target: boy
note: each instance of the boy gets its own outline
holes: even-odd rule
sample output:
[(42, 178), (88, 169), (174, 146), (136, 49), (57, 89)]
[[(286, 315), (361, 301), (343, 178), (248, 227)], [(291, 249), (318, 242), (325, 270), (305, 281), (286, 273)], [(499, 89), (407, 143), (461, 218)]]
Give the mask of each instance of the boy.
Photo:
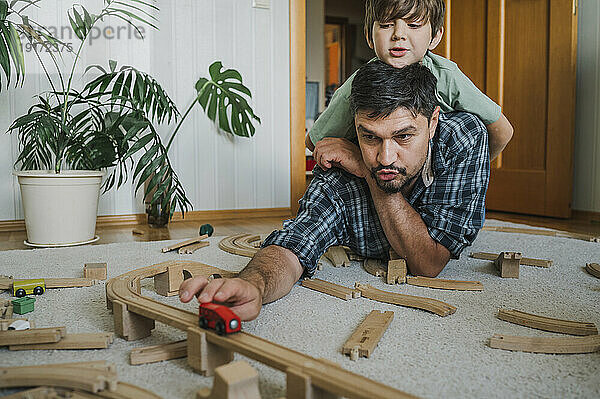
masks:
[[(368, 43), (381, 61), (398, 68), (414, 63), (420, 62), (431, 70), (437, 79), (437, 94), (438, 104), (443, 112), (464, 111), (477, 115), (485, 124), (489, 135), (490, 159), (494, 159), (501, 153), (512, 137), (513, 129), (510, 123), (502, 113), (500, 107), (485, 95), (463, 74), (455, 63), (431, 52), (439, 43), (442, 37), (445, 7), (444, 0), (365, 0), (365, 35)], [(306, 137), (306, 146), (312, 151), (316, 161), (322, 168), (327, 169), (334, 163), (339, 164), (343, 157), (343, 151), (349, 144), (345, 139), (356, 140), (356, 135), (353, 116), (350, 109), (349, 98), (354, 74), (335, 93), (328, 107), (318, 119)], [(348, 172), (361, 175), (359, 170), (348, 170)], [(320, 142), (315, 151), (315, 144)]]

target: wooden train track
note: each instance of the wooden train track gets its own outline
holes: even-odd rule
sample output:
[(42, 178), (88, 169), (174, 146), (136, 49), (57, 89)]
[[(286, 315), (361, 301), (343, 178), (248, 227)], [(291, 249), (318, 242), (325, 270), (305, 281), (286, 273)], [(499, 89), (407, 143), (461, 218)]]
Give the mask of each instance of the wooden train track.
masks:
[(191, 274), (207, 276), (217, 273), (224, 276), (232, 273), (197, 262), (170, 261), (134, 270), (109, 280), (106, 285), (107, 305), (115, 314), (115, 328), (118, 333), (131, 340), (148, 336), (157, 321), (188, 332), (188, 345), (190, 341), (190, 333), (195, 334), (199, 331), (207, 342), (201, 345), (210, 345), (254, 359), (274, 368), (288, 373), (288, 378), (303, 378), (309, 385), (333, 394), (350, 398), (374, 399), (379, 398), (410, 398), (414, 396), (345, 370), (329, 361), (319, 360), (268, 341), (245, 332), (241, 332), (228, 336), (221, 336), (211, 331), (197, 328), (198, 316), (196, 312), (191, 312), (150, 299), (141, 295), (141, 280), (165, 272), (169, 266), (180, 266)]
[[(87, 278), (44, 278), (45, 285), (47, 289), (61, 288), (65, 288), (88, 287), (94, 285), (99, 281)], [(0, 279), (0, 290), (8, 290), (12, 289), (13, 278), (5, 277), (3, 275)]]
[[(31, 387), (43, 386), (43, 388), (31, 391), (31, 396), (19, 396), (15, 394), (15, 398), (24, 399), (32, 397), (53, 398), (59, 396), (52, 396), (52, 391), (49, 387), (74, 390), (67, 397), (80, 399), (93, 398), (126, 399), (161, 399), (161, 397), (143, 388), (117, 380), (115, 365), (103, 361), (86, 362), (0, 368), (0, 388)], [(34, 396), (36, 390), (40, 396)], [(45, 389), (49, 393), (43, 393)]]
[(569, 238), (578, 239), (591, 242), (600, 242), (600, 237), (585, 234), (554, 230), (544, 230), (523, 228), (519, 228), (504, 226), (483, 226), (482, 230), (524, 234), (537, 235)]
[(600, 264), (596, 263), (587, 263), (586, 266), (586, 270), (587, 272), (595, 277), (600, 279)]
[(483, 284), (478, 281), (469, 281), (451, 280), (418, 276), (419, 277), (411, 277), (409, 275), (406, 279), (406, 283), (412, 285), (437, 289), (453, 290), (472, 291), (483, 291)]
[(502, 320), (516, 324), (541, 330), (567, 334), (584, 336), (591, 335), (598, 335), (598, 330), (594, 323), (570, 321), (546, 317), (528, 313), (517, 310), (500, 309), (498, 312), (497, 317)]
[(330, 295), (334, 296), (341, 299), (348, 300), (362, 296), (359, 290), (346, 287), (341, 285), (318, 279), (314, 278), (312, 279), (306, 279), (301, 282), (302, 286)]
[(379, 342), (394, 317), (394, 313), (390, 311), (381, 312), (374, 309), (359, 326), (342, 347), (342, 353), (350, 356), (351, 360), (356, 360), (360, 357), (364, 357), (368, 358)]
[(495, 334), (489, 341), (489, 347), (506, 350), (539, 353), (562, 354), (590, 353), (600, 351), (600, 335), (591, 335), (580, 337), (526, 337)]
[(260, 247), (261, 239), (260, 235), (246, 234), (238, 234), (223, 238), (219, 243), (219, 248), (222, 250), (236, 255), (248, 257), (253, 257)]
[(361, 293), (363, 297), (381, 302), (420, 309), (431, 312), (443, 317), (455, 313), (456, 307), (441, 301), (435, 299), (423, 297), (400, 294), (377, 289), (369, 285), (365, 284), (356, 283), (355, 286)]
[[(544, 268), (548, 268), (552, 266), (553, 262), (552, 260), (539, 259), (529, 258), (522, 257), (520, 260), (520, 264), (523, 265), (539, 267)], [(470, 257), (478, 259), (494, 261), (498, 258), (499, 254), (483, 252), (470, 253)]]

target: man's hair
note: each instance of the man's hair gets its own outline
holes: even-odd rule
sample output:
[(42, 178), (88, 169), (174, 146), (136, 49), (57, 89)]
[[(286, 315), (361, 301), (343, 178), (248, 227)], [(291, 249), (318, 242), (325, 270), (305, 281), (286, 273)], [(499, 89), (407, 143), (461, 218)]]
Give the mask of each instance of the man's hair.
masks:
[(419, 63), (415, 63), (397, 69), (379, 60), (368, 63), (361, 67), (356, 74), (352, 83), (350, 99), (350, 106), (354, 116), (360, 111), (368, 111), (367, 117), (374, 119), (387, 117), (397, 109), (403, 107), (409, 110), (414, 116), (420, 114), (426, 117), (429, 121), (437, 105), (436, 94), (436, 88), (437, 80), (428, 68)]
[(364, 31), (367, 42), (371, 45), (373, 41), (372, 33), (373, 25), (376, 21), (383, 22), (389, 22), (398, 19), (423, 20), (431, 22), (432, 39), (443, 26), (444, 22), (445, 5), (444, 0), (365, 0), (365, 18)]

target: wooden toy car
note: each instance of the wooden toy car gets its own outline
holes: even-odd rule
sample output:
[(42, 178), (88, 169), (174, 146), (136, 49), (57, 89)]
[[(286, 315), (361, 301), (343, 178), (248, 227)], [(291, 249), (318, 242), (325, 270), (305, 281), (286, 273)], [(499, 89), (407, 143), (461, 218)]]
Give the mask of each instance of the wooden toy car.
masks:
[(237, 315), (226, 306), (208, 302), (210, 303), (201, 303), (199, 307), (199, 327), (213, 329), (220, 335), (230, 334), (241, 330), (241, 320)]
[(27, 279), (25, 280), (13, 280), (13, 296), (20, 298), (26, 295), (42, 295), (45, 291), (45, 283), (44, 279)]

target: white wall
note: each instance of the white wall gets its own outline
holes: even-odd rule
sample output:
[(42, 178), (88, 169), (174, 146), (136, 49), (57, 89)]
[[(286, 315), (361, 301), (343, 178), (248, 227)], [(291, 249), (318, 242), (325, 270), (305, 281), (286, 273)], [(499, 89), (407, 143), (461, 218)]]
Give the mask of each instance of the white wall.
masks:
[[(78, 69), (80, 74), (87, 64), (98, 63), (106, 65), (108, 59), (116, 59), (121, 64), (132, 65), (153, 75), (168, 92), (182, 113), (194, 98), (194, 85), (197, 79), (208, 74), (208, 67), (214, 60), (221, 60), (224, 66), (237, 69), (252, 92), (254, 110), (262, 120), (253, 139), (234, 138), (218, 132), (198, 106), (183, 126), (169, 156), (196, 210), (290, 207), (290, 138), (289, 1), (271, 1), (271, 9), (252, 8), (252, 0), (164, 0), (160, 2), (160, 31), (151, 31), (148, 27), (146, 40), (129, 39), (97, 40), (88, 48)], [(0, 133), (0, 220), (15, 220), (23, 218), (18, 184), (11, 174), (13, 163), (17, 156), (17, 137)], [(46, 87), (32, 53), (27, 53), (27, 78), (23, 89), (4, 90), (0, 96), (0, 132), (5, 132), (12, 120), (26, 112), (34, 94)], [(101, 196), (99, 215), (143, 213), (142, 200), (134, 194), (130, 183)], [(65, 14), (72, 0), (47, 0), (40, 3), (43, 13), (30, 13), (41, 22), (56, 26), (69, 26)], [(98, 10), (102, 1), (85, 1), (87, 10)], [(173, 127), (162, 126), (161, 133), (164, 139)], [(117, 20), (108, 20), (107, 25), (125, 26)]]
[(578, 14), (578, 41), (576, 127), (575, 136), (573, 209), (587, 211), (600, 212), (600, 26), (598, 22), (600, 18), (600, 3), (596, 0), (580, 0)]
[(325, 12), (325, 4), (324, 0), (306, 0), (306, 80), (319, 82), (319, 111), (323, 111), (325, 107), (325, 41), (324, 34)]

